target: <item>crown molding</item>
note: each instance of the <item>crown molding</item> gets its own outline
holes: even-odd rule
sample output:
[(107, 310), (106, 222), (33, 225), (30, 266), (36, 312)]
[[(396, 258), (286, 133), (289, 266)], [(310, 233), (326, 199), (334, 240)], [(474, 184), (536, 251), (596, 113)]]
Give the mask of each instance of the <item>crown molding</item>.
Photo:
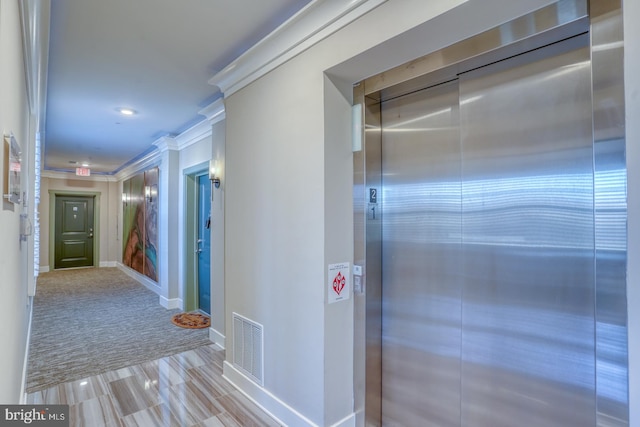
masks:
[(160, 164), (162, 151), (154, 150), (149, 153), (124, 167), (120, 170), (114, 175), (117, 181), (123, 181), (129, 178), (139, 172), (151, 167), (157, 166)]
[(220, 98), (210, 104), (199, 111), (198, 110), (198, 114), (205, 116), (208, 121), (210, 125), (212, 125), (225, 119), (226, 115), (225, 114), (224, 98)]
[(122, 181), (127, 179), (139, 172), (148, 168), (160, 165), (162, 154), (167, 151), (180, 151), (191, 145), (211, 136), (212, 132), (211, 126), (207, 120), (203, 120), (175, 137), (165, 136), (156, 140), (153, 144), (157, 149), (136, 160), (119, 170), (114, 176), (116, 181)]
[(88, 177), (78, 176), (72, 172), (68, 172), (48, 170), (43, 170), (40, 174), (41, 178), (56, 179), (88, 181), (99, 182), (118, 182), (117, 178), (113, 175), (91, 175)]
[(180, 151), (212, 135), (212, 131), (211, 124), (206, 120), (202, 120), (202, 121), (175, 137), (178, 146)]
[(27, 90), (30, 112), (39, 119), (39, 131), (44, 128), (44, 124), (46, 105), (47, 77), (49, 46), (50, 1), (24, 0), (20, 2), (20, 12), (22, 23), (22, 36), (24, 55), (25, 76), (27, 83)]
[(163, 136), (152, 143), (152, 145), (156, 146), (161, 154), (162, 153), (168, 150), (179, 150), (180, 148), (177, 140), (175, 137), (167, 136)]
[(363, 15), (387, 1), (388, 0), (313, 0), (304, 8), (210, 79), (209, 84), (216, 86), (220, 89), (224, 96), (227, 97), (331, 35)]

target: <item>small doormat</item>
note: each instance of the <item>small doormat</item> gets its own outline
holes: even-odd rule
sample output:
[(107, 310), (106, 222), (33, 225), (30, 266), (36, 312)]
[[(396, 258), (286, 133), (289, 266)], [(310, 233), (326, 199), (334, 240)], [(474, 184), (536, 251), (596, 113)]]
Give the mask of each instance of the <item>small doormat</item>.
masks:
[(171, 319), (172, 323), (182, 328), (195, 329), (207, 328), (211, 324), (209, 316), (199, 313), (180, 313), (175, 315)]

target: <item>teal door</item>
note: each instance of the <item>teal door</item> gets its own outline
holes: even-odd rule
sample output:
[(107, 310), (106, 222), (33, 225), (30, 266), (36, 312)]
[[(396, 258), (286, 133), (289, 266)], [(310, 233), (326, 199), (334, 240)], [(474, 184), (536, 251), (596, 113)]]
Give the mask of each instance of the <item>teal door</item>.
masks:
[(94, 266), (94, 196), (56, 196), (55, 209), (55, 244), (54, 269)]
[(198, 201), (197, 205), (198, 209), (197, 216), (197, 272), (198, 294), (198, 309), (208, 314), (211, 312), (211, 297), (210, 293), (211, 283), (210, 279), (211, 271), (211, 252), (210, 248), (211, 235), (210, 231), (211, 225), (211, 183), (207, 175), (202, 175), (197, 177), (198, 189), (197, 195)]

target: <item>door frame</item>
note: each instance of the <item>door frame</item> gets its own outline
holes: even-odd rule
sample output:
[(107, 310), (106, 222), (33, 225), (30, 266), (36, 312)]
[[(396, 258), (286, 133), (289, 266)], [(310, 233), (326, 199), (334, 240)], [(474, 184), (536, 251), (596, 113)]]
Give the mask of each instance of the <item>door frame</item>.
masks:
[(198, 304), (197, 297), (198, 293), (197, 266), (197, 259), (195, 252), (198, 231), (197, 226), (198, 177), (204, 175), (208, 175), (208, 162), (204, 162), (183, 170), (184, 182), (184, 240), (183, 244), (184, 258), (184, 278), (183, 301), (185, 311), (193, 311), (198, 309)]
[[(545, 7), (427, 55), (368, 78), (354, 85), (353, 95), (355, 136), (353, 159), (353, 183), (354, 265), (362, 267), (361, 283), (354, 297), (354, 384), (361, 384), (354, 391), (354, 405), (359, 409), (357, 425), (381, 425), (381, 325), (382, 281), (381, 260), (382, 230), (380, 221), (369, 220), (367, 214), (370, 202), (368, 188), (381, 188), (381, 144), (380, 101), (451, 80), (459, 73), (552, 43), (587, 32), (590, 36), (592, 78), (594, 145), (604, 140), (608, 129), (615, 128), (621, 135), (623, 143), (616, 155), (624, 155), (626, 143), (625, 138), (624, 96), (618, 108), (609, 110), (609, 115), (596, 116), (596, 106), (602, 106), (604, 93), (593, 89), (610, 81), (624, 82), (624, 68), (621, 56), (609, 61), (602, 55), (594, 54), (596, 44), (608, 40), (607, 25), (615, 26), (615, 36), (622, 38), (622, 2), (601, 0), (557, 0)], [(571, 3), (575, 6), (573, 16), (563, 16), (564, 21), (542, 22), (549, 18), (562, 16), (555, 10), (562, 4)], [(596, 266), (600, 261), (602, 249), (596, 233)], [(601, 396), (597, 382), (602, 381), (596, 368), (596, 406)], [(518, 39), (503, 41), (500, 32), (518, 35)], [(602, 347), (602, 338), (596, 334), (596, 353)], [(595, 168), (603, 160), (594, 154)], [(626, 306), (626, 292), (623, 300), (616, 303)], [(620, 238), (621, 245), (626, 244), (626, 235)], [(596, 210), (596, 221), (604, 214)], [(606, 415), (608, 408), (596, 408)], [(596, 275), (596, 292), (600, 280)], [(627, 396), (627, 417), (630, 403)], [(627, 378), (629, 366), (625, 365)], [(625, 353), (629, 349), (625, 341)]]
[(93, 220), (94, 226), (93, 249), (93, 267), (99, 267), (100, 263), (100, 254), (99, 250), (100, 244), (100, 225), (99, 221), (100, 215), (100, 192), (85, 192), (77, 191), (55, 190), (49, 190), (49, 261), (50, 269), (55, 271), (55, 249), (56, 205), (56, 197), (70, 196), (75, 197), (93, 197), (94, 201), (94, 213)]

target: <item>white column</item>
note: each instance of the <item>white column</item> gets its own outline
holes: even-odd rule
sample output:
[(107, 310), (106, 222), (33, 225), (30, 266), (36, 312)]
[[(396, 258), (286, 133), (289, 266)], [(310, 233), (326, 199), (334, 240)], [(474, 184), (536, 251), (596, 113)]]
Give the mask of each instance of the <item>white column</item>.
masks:
[(225, 113), (224, 102), (221, 97), (198, 113), (206, 117), (212, 127), (211, 148), (211, 158), (217, 165), (218, 169), (217, 173), (221, 181), (220, 188), (212, 188), (213, 198), (211, 209), (211, 298), (211, 318), (210, 339), (225, 348), (225, 268), (225, 219), (224, 214), (225, 182)]
[(179, 183), (179, 147), (175, 139), (171, 137), (162, 137), (153, 143), (160, 150), (159, 183), (158, 232), (158, 284), (160, 288), (160, 304), (166, 308), (178, 308), (182, 306), (179, 295), (179, 249), (180, 243), (178, 239), (178, 207), (180, 202)]

